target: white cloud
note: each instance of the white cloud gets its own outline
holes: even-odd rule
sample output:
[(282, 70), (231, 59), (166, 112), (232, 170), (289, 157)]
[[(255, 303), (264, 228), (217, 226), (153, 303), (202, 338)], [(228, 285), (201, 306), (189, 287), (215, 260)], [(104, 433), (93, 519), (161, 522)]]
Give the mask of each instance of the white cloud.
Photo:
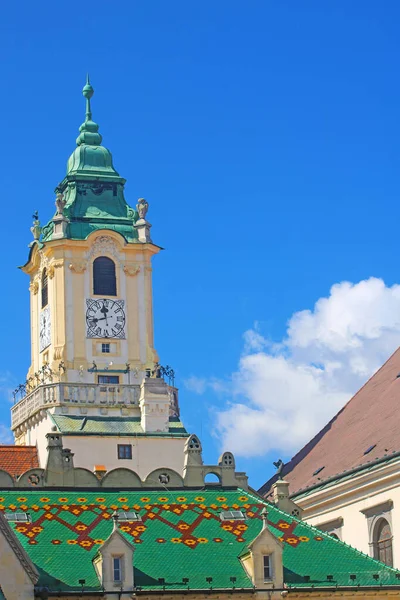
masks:
[[(312, 310), (296, 312), (289, 321), (285, 338), (277, 344), (273, 344), (262, 336), (256, 327), (244, 334), (244, 352), (240, 360), (238, 369), (231, 377), (231, 396), (223, 408), (215, 408), (216, 429), (223, 449), (228, 449), (242, 457), (260, 456), (271, 450), (289, 454), (301, 448), (344, 404), (351, 396), (381, 365), (400, 344), (400, 286), (387, 287), (381, 279), (372, 278), (355, 284), (344, 282), (333, 285), (329, 297), (319, 299)], [(204, 379), (196, 391), (203, 394), (208, 385), (216, 390), (216, 379), (208, 384)], [(222, 389), (227, 390), (224, 382)]]
[(207, 381), (205, 378), (201, 378), (194, 376), (189, 376), (184, 382), (185, 387), (190, 391), (192, 391), (198, 394), (203, 394), (205, 391), (207, 387)]

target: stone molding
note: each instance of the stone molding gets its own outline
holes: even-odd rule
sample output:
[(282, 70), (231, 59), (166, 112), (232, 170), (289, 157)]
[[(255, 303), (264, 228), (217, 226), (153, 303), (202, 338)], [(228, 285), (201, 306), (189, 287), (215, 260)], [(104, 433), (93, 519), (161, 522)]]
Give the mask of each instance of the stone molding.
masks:
[(386, 513), (392, 510), (393, 506), (393, 502), (392, 500), (388, 500), (374, 506), (360, 510), (360, 512), (366, 516), (367, 518), (372, 517)]

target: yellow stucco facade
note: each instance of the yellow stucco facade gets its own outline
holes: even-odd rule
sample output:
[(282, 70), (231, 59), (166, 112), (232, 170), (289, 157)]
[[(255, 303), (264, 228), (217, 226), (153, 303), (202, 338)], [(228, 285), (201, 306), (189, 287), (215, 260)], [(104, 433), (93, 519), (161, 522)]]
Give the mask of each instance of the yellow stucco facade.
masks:
[[(160, 248), (152, 244), (128, 244), (118, 233), (109, 230), (93, 232), (86, 240), (61, 239), (49, 242), (40, 250), (35, 245), (30, 260), (22, 269), (30, 276), (31, 337), (31, 362), (27, 379), (32, 378), (32, 388), (35, 384), (35, 376), (46, 363), (58, 376), (60, 360), (65, 364), (65, 381), (77, 381), (94, 380), (94, 377), (87, 376), (87, 371), (96, 359), (102, 364), (107, 364), (96, 346), (102, 342), (113, 343), (113, 369), (125, 370), (127, 362), (133, 370), (151, 368), (158, 359), (154, 346), (152, 298), (152, 273), (151, 258)], [(107, 298), (113, 301), (117, 299), (125, 301), (126, 323), (124, 339), (102, 338), (87, 340), (86, 300), (90, 299)], [(93, 260), (99, 256), (107, 256), (116, 263), (117, 297), (93, 295)], [(39, 344), (40, 336), (41, 290), (44, 268), (48, 277), (48, 303), (51, 325), (50, 344), (41, 351)], [(83, 379), (82, 372), (86, 375)]]

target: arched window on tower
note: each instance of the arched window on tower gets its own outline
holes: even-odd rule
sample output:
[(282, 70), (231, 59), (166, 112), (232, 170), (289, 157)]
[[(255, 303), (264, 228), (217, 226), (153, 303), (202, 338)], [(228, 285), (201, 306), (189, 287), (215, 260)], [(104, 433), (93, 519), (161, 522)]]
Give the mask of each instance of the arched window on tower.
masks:
[(41, 307), (44, 308), (48, 303), (48, 280), (47, 271), (45, 268), (42, 273), (41, 288)]
[(116, 275), (115, 264), (113, 260), (104, 256), (100, 256), (93, 261), (93, 293), (97, 295), (117, 296), (116, 283)]
[(381, 517), (376, 523), (374, 529), (373, 536), (374, 558), (384, 563), (389, 566), (393, 566), (392, 543), (392, 535), (390, 526), (387, 520)]

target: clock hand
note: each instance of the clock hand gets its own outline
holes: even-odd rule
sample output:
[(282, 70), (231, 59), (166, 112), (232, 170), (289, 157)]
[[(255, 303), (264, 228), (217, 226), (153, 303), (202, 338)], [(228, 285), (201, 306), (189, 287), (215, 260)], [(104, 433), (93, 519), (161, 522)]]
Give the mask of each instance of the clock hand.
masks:
[(107, 308), (106, 308), (103, 303), (102, 309), (101, 307), (100, 312), (101, 312), (105, 315), (104, 317), (106, 321), (106, 326), (108, 327), (107, 313), (109, 312)]
[(94, 318), (90, 319), (91, 322), (95, 324), (99, 323), (98, 322), (98, 321), (103, 320), (108, 318), (106, 317), (102, 317), (100, 318)]

